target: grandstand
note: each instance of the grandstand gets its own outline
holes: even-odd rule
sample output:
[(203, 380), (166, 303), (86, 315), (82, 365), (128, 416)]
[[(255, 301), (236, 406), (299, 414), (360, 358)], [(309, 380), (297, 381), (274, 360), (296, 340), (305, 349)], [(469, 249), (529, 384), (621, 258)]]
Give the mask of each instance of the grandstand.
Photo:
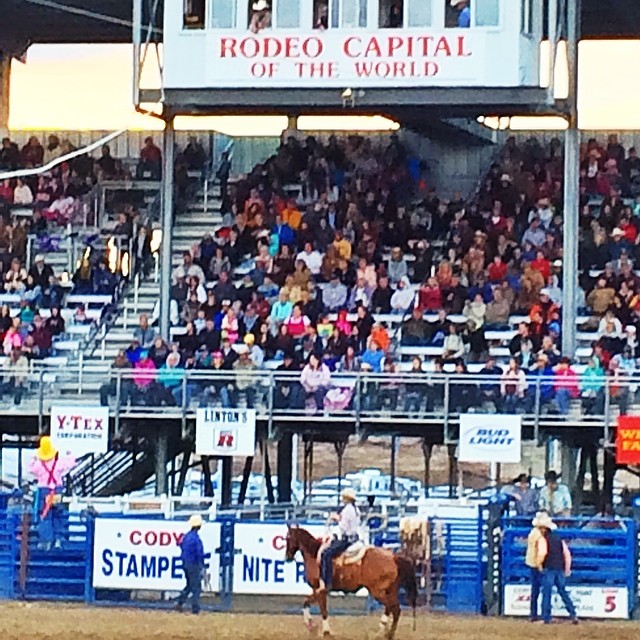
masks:
[[(422, 556), (414, 557), (426, 606), (451, 612), (521, 614), (529, 593), (522, 541), (538, 506), (550, 509), (577, 552), (572, 587), (580, 590), (580, 614), (626, 619), (638, 611), (637, 507), (618, 470), (638, 475), (637, 441), (640, 308), (640, 142), (632, 132), (589, 132), (577, 130), (577, 39), (609, 34), (622, 5), (572, 0), (419, 0), (197, 1), (106, 3), (0, 1), (0, 14), (16, 25), (11, 37), (0, 33), (0, 429), (0, 450), (17, 449), (15, 470), (0, 469), (12, 493), (0, 493), (0, 594), (6, 597), (139, 603), (149, 591), (175, 592), (180, 570), (173, 549), (136, 565), (140, 537), (151, 548), (182, 537), (186, 509), (203, 513), (209, 568), (205, 582), (215, 608), (230, 609), (234, 595), (297, 595), (307, 589), (293, 571), (278, 579), (287, 521), (298, 516), (316, 530), (345, 487), (358, 491), (369, 541), (394, 550), (402, 548), (404, 515), (418, 517), (427, 533)], [(11, 58), (21, 58), (29, 42), (132, 42), (134, 107), (143, 113), (153, 103), (166, 128), (161, 132), (7, 131)], [(176, 132), (176, 117), (228, 114), (287, 114), (288, 126), (279, 138), (251, 139), (202, 131)], [(398, 130), (381, 133), (301, 131), (300, 115), (385, 115), (398, 124)], [(501, 490), (506, 473), (523, 465), (522, 444), (544, 459), (544, 469), (560, 468), (569, 500), (552, 479), (527, 478)], [(504, 124), (515, 115), (555, 115), (568, 121), (565, 133), (515, 133)], [(378, 447), (364, 469), (345, 469), (345, 450), (372, 442), (390, 444), (387, 474)], [(400, 442), (418, 443), (424, 462), (423, 482), (398, 471)], [(162, 90), (141, 84), (151, 48), (162, 42)], [(320, 479), (313, 469), (316, 444), (334, 447), (336, 472)], [(557, 98), (557, 50), (567, 44), (569, 96)], [(25, 453), (37, 445), (36, 492), (24, 483)], [(432, 476), (434, 448), (447, 452), (448, 484)], [(541, 87), (541, 48), (550, 45), (549, 87)], [(43, 434), (57, 435), (60, 451), (48, 458)], [(620, 35), (632, 28), (635, 7), (626, 3)], [(526, 509), (518, 491), (532, 492), (536, 503)], [(41, 525), (52, 509), (58, 519), (49, 532)], [(277, 445), (276, 469), (271, 470), (270, 446)]]

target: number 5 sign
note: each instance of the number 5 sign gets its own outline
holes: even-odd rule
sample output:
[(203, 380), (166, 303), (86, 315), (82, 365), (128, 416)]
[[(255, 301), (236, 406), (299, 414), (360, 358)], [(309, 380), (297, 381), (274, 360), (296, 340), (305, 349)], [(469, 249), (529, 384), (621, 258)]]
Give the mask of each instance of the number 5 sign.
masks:
[[(568, 591), (579, 617), (602, 619), (629, 619), (629, 596), (628, 589), (616, 587), (591, 587), (569, 586)], [(505, 585), (504, 590), (504, 615), (525, 616), (530, 614), (530, 586), (524, 585)], [(568, 615), (564, 608), (561, 600), (556, 594), (552, 601), (552, 611), (554, 616), (564, 617)]]

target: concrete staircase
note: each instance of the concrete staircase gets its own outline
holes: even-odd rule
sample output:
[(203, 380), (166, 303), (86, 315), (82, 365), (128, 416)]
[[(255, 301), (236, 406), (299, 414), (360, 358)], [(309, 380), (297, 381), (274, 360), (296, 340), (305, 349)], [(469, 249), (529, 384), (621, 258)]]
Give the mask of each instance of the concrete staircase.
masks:
[[(103, 369), (107, 372), (113, 359), (119, 350), (124, 349), (130, 344), (140, 314), (151, 314), (160, 295), (160, 283), (152, 273), (148, 278), (140, 283), (136, 292), (136, 288), (131, 286), (121, 301), (118, 317), (111, 327), (105, 332), (101, 332), (84, 354), (84, 363), (91, 366), (92, 370), (99, 371)], [(220, 212), (221, 201), (218, 186), (211, 186), (207, 195), (206, 212), (204, 191), (200, 190), (185, 211), (176, 215), (173, 233), (172, 258), (172, 268), (181, 263), (183, 251), (190, 249), (201, 240), (205, 233), (213, 233), (220, 227), (222, 220)]]

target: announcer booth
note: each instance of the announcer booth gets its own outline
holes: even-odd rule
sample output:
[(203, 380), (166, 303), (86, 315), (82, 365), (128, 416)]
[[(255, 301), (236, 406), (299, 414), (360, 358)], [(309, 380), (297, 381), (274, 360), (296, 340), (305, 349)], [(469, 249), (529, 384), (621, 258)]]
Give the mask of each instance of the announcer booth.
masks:
[(163, 88), (165, 105), (176, 113), (281, 112), (334, 112), (345, 107), (360, 112), (384, 112), (393, 116), (410, 107), (447, 106), (473, 108), (482, 105), (503, 108), (508, 115), (540, 109), (546, 102), (547, 92), (540, 88), (539, 55), (543, 34), (545, 3), (532, 0), (187, 0), (165, 3)]

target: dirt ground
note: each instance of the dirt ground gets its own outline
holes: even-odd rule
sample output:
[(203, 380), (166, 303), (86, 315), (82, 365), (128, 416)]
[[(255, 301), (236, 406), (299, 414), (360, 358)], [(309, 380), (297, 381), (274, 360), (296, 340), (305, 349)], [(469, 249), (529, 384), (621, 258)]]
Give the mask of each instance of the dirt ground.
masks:
[[(260, 640), (304, 640), (309, 637), (300, 618), (289, 615), (269, 615), (204, 613), (197, 617), (187, 614), (134, 609), (73, 606), (59, 604), (13, 603), (0, 604), (0, 637), (7, 640)], [(608, 634), (619, 640), (635, 640), (639, 637), (637, 623), (606, 623), (584, 622), (578, 628), (561, 622), (544, 628), (524, 621), (492, 618), (433, 615), (418, 617), (417, 632), (412, 631), (410, 617), (402, 617), (397, 636), (397, 640), (514, 640), (538, 640), (542, 636), (547, 639), (576, 640), (600, 640)], [(336, 640), (374, 640), (377, 628), (377, 617), (334, 617), (331, 622)]]

